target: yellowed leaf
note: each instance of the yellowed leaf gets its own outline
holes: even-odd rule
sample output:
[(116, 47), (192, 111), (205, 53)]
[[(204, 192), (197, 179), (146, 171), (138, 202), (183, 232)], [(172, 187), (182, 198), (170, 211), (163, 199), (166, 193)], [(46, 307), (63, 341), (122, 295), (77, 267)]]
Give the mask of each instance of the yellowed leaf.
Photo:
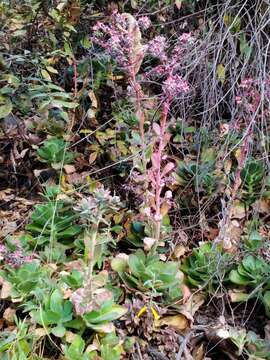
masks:
[(49, 65), (50, 66), (46, 66), (46, 70), (50, 73), (54, 74), (58, 74), (57, 68), (56, 70), (54, 67), (53, 67)]
[(186, 247), (182, 245), (177, 245), (174, 250), (173, 254), (174, 258), (178, 259), (184, 255), (186, 251)]
[(219, 81), (223, 84), (225, 80), (225, 68), (223, 64), (219, 64), (217, 67), (217, 77)]
[(67, 175), (68, 173), (68, 175), (73, 173), (76, 172), (76, 168), (72, 165), (64, 165), (64, 169), (66, 173)]
[(93, 162), (96, 160), (98, 153), (96, 152), (94, 152), (90, 154), (89, 159), (89, 164), (95, 163)]
[(77, 334), (74, 333), (70, 331), (66, 331), (65, 334), (65, 339), (68, 343), (72, 343), (77, 335)]
[(11, 296), (12, 284), (6, 281), (4, 281), (2, 287), (0, 297), (2, 299), (6, 299), (10, 297)]
[(9, 326), (10, 325), (14, 324), (14, 317), (16, 313), (16, 310), (9, 307), (6, 309), (5, 310), (3, 314), (3, 318)]
[(160, 319), (155, 321), (155, 325), (159, 327), (165, 325), (170, 326), (177, 330), (181, 331), (186, 329), (189, 325), (189, 322), (187, 318), (182, 314), (179, 314), (171, 316), (166, 316)]
[(37, 328), (33, 330), (33, 334), (37, 336), (38, 337), (43, 337), (47, 335), (49, 333), (45, 330), (47, 329), (41, 328)]
[(189, 298), (187, 302), (179, 307), (179, 312), (192, 322), (194, 321), (193, 317), (196, 312), (201, 307), (205, 300), (205, 296), (201, 293), (196, 293), (189, 297)]
[(42, 68), (41, 73), (42, 77), (46, 80), (52, 81), (50, 80), (52, 80), (50, 75), (47, 70), (43, 69)]
[(88, 95), (91, 101), (91, 108), (98, 109), (98, 103), (97, 99), (93, 90), (90, 90), (88, 93)]

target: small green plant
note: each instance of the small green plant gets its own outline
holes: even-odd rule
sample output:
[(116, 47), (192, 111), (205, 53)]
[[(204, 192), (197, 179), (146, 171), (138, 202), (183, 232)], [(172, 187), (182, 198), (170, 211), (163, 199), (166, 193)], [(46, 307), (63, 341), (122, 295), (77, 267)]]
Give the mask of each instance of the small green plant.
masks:
[(42, 162), (46, 162), (47, 163), (51, 166), (56, 169), (60, 169), (63, 165), (72, 163), (75, 157), (76, 157), (76, 153), (67, 150), (69, 143), (64, 141), (63, 139), (57, 138), (51, 138), (47, 140), (46, 140), (42, 146), (37, 150), (37, 152)]
[(47, 188), (45, 196), (48, 202), (36, 205), (31, 217), (31, 222), (25, 227), (35, 238), (35, 242), (34, 246), (48, 243), (52, 244), (58, 241), (61, 241), (66, 244), (70, 244), (75, 235), (79, 234), (81, 230), (81, 226), (74, 224), (78, 216), (72, 207), (72, 201), (68, 198), (64, 198), (58, 199), (56, 194), (59, 194), (59, 189), (54, 192), (51, 188)]
[(262, 189), (262, 185), (263, 179), (265, 175), (265, 170), (262, 161), (256, 160), (249, 160), (244, 168), (241, 172), (242, 188), (242, 198), (244, 202), (248, 205), (252, 204), (255, 201), (259, 198)]
[(77, 270), (73, 270), (70, 274), (63, 275), (62, 277), (62, 281), (74, 290), (78, 289), (79, 288), (83, 285), (83, 274), (82, 272)]
[(119, 360), (121, 354), (123, 350), (118, 338), (114, 333), (110, 333), (101, 338), (99, 342), (99, 347), (95, 350), (91, 350), (88, 346), (85, 350), (86, 345), (84, 341), (81, 336), (77, 335), (70, 346), (66, 346), (64, 352), (68, 360), (93, 360), (101, 357), (102, 360)]
[(111, 265), (114, 270), (118, 273), (120, 277), (129, 288), (137, 289), (137, 290), (157, 296), (161, 296), (166, 293), (169, 298), (181, 298), (181, 292), (180, 286), (181, 282), (181, 274), (178, 269), (178, 264), (175, 262), (161, 262), (158, 255), (147, 255), (140, 249), (134, 253), (127, 257), (129, 258), (119, 257), (113, 259)]
[(247, 300), (253, 297), (258, 297), (262, 302), (264, 304), (267, 315), (270, 316), (270, 267), (268, 263), (263, 259), (252, 255), (248, 255), (241, 262), (236, 269), (231, 270), (229, 277), (230, 281), (234, 284), (240, 286), (244, 286), (250, 289), (252, 291), (249, 293), (241, 293), (241, 296), (239, 297), (239, 301)]
[(5, 268), (7, 269), (1, 271), (1, 275), (12, 285), (11, 298), (21, 298), (26, 299), (32, 296), (37, 288), (41, 291), (44, 289), (49, 288), (54, 285), (50, 278), (51, 270), (48, 268), (43, 267), (36, 261), (32, 261), (34, 262), (22, 264), (19, 268), (15, 269), (9, 266)]
[(110, 333), (113, 329), (111, 322), (116, 320), (123, 316), (127, 312), (126, 308), (120, 305), (114, 303), (113, 300), (108, 300), (101, 304), (101, 305), (98, 309), (88, 312), (83, 315), (83, 319), (88, 327), (98, 332), (105, 333)]
[(76, 108), (78, 105), (78, 103), (74, 102), (74, 99), (71, 94), (66, 92), (63, 88), (54, 84), (50, 81), (46, 81), (38, 80), (43, 84), (39, 85), (34, 85), (29, 89), (30, 99), (35, 103), (38, 112), (42, 114), (46, 113), (49, 109), (59, 109), (59, 115), (64, 121), (68, 122), (68, 117), (67, 110)]
[(214, 171), (215, 169), (214, 165), (215, 165), (213, 161), (205, 162), (199, 164), (195, 162), (191, 161), (189, 163), (181, 162), (178, 167), (177, 172), (176, 170), (175, 176), (177, 183), (181, 186), (188, 187), (192, 186), (197, 192), (202, 191), (209, 195), (215, 191), (217, 187), (218, 179)]
[(229, 339), (238, 349), (237, 356), (246, 356), (250, 359), (258, 360), (263, 359), (270, 359), (270, 346), (269, 341), (262, 339), (252, 331), (248, 331), (248, 332), (244, 329), (228, 328), (228, 335), (227, 339)]
[(71, 321), (73, 315), (71, 302), (63, 299), (63, 294), (56, 288), (51, 295), (45, 297), (44, 301), (42, 306), (38, 307), (30, 312), (31, 317), (40, 325), (44, 327), (48, 332), (58, 337), (62, 337), (65, 335), (67, 323)]
[(71, 344), (72, 345), (66, 346), (68, 345), (65, 346), (64, 351), (65, 357), (69, 360), (89, 360), (90, 358), (90, 352), (85, 349), (85, 342), (80, 335), (76, 335), (74, 339)]
[(1, 331), (0, 338), (0, 356), (2, 360), (36, 360), (41, 359), (33, 353), (33, 349), (35, 342), (35, 336), (29, 331), (29, 327), (27, 323), (16, 318), (15, 319), (16, 329), (11, 331), (7, 329)]
[[(111, 240), (109, 229), (111, 215), (117, 211), (121, 205), (119, 196), (112, 196), (109, 191), (102, 187), (95, 190), (92, 195), (87, 198), (83, 198), (82, 200), (75, 208), (84, 225), (84, 240), (85, 252), (84, 257), (86, 268), (84, 276), (83, 288), (80, 288), (81, 292), (79, 295), (81, 301), (76, 301), (79, 305), (79, 302), (84, 303), (90, 303), (94, 301), (95, 281), (94, 268), (96, 264), (100, 262), (104, 251), (104, 245)], [(105, 225), (105, 229), (101, 227)]]
[(252, 255), (248, 255), (241, 262), (236, 269), (231, 270), (229, 277), (232, 282), (237, 285), (257, 287), (260, 283), (262, 286), (265, 282), (269, 281), (268, 277), (270, 274), (270, 267), (262, 258), (256, 257)]
[(230, 261), (231, 257), (230, 254), (223, 253), (221, 248), (210, 243), (204, 243), (198, 248), (194, 249), (191, 255), (185, 259), (183, 263), (180, 268), (186, 274), (188, 283), (193, 286), (200, 287), (207, 287), (210, 292), (213, 292), (216, 287), (228, 279), (228, 272), (230, 269)]

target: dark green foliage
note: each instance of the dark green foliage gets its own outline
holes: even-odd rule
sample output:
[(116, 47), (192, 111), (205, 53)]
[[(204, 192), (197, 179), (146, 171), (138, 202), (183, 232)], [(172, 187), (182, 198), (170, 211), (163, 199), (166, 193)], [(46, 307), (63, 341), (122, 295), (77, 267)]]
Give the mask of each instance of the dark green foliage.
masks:
[(73, 307), (71, 302), (63, 299), (63, 294), (57, 289), (52, 292), (51, 296), (46, 296), (43, 302), (43, 307), (39, 307), (35, 310), (32, 310), (30, 314), (38, 324), (44, 326), (56, 336), (58, 337), (62, 337), (65, 335), (67, 323), (72, 319), (73, 314), (72, 309)]
[(242, 261), (237, 267), (236, 269), (231, 270), (229, 277), (231, 282), (239, 286), (244, 286), (251, 291), (247, 293), (247, 298), (258, 297), (262, 302), (264, 304), (267, 315), (270, 316), (270, 265), (263, 259), (258, 256), (248, 255)]
[(242, 188), (242, 199), (249, 205), (251, 204), (260, 197), (262, 189), (263, 179), (265, 175), (265, 170), (262, 161), (256, 160), (249, 160), (245, 167), (241, 172)]
[(117, 258), (112, 261), (112, 268), (116, 271), (127, 286), (143, 292), (151, 293), (155, 296), (159, 296), (167, 294), (167, 296), (180, 297), (181, 295), (180, 287), (181, 281), (181, 277), (178, 270), (178, 264), (175, 262), (164, 262), (160, 261), (158, 256), (145, 255), (145, 253), (140, 249), (135, 252), (136, 253), (130, 255), (127, 262), (123, 259)]
[(36, 243), (39, 245), (51, 242), (61, 241), (66, 244), (70, 244), (75, 235), (79, 234), (81, 230), (81, 226), (75, 224), (75, 221), (78, 216), (73, 210), (72, 203), (63, 200), (51, 199), (49, 198), (47, 203), (39, 204), (35, 206), (35, 209), (32, 214), (30, 223), (26, 227), (26, 228), (35, 238)]
[(223, 253), (222, 249), (218, 246), (210, 243), (205, 243), (198, 248), (194, 249), (191, 255), (185, 259), (181, 266), (181, 270), (186, 274), (188, 283), (193, 286), (200, 287), (205, 287), (210, 293), (212, 292), (225, 281), (228, 279), (228, 273), (231, 267), (230, 263), (231, 257), (228, 253)]
[(69, 143), (65, 142), (63, 139), (57, 138), (49, 138), (51, 139), (45, 141), (43, 145), (37, 150), (37, 152), (42, 161), (47, 163), (56, 168), (61, 168), (61, 166), (67, 164), (72, 163), (76, 155), (75, 153), (68, 150)]
[(15, 269), (7, 266), (6, 271), (3, 271), (1, 275), (12, 285), (12, 291), (11, 296), (15, 298), (17, 297), (21, 297), (24, 299), (30, 298), (33, 294), (34, 295), (36, 290), (43, 291), (41, 290), (47, 289), (53, 286), (53, 283), (50, 278), (50, 275), (52, 271), (48, 268), (42, 267), (37, 261), (31, 261), (33, 262), (23, 264), (19, 268)]
[(238, 265), (237, 270), (232, 270), (229, 277), (232, 282), (238, 285), (247, 285), (256, 287), (257, 285), (262, 284), (267, 281), (270, 274), (270, 266), (261, 258), (250, 255), (244, 258), (240, 265)]

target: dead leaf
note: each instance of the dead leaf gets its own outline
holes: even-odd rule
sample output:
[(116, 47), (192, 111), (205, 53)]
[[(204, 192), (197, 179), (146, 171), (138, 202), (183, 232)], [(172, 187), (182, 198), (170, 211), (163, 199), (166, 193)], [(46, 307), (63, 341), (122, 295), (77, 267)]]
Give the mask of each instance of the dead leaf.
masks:
[(234, 289), (236, 290), (229, 290), (229, 296), (231, 300), (231, 302), (235, 303), (236, 302), (243, 302), (248, 300), (249, 298), (249, 294), (245, 293), (240, 290)]
[(14, 315), (16, 314), (16, 310), (9, 307), (6, 309), (5, 310), (3, 314), (3, 318), (7, 324), (8, 325), (13, 325), (14, 323)]
[(177, 245), (174, 250), (173, 255), (174, 258), (179, 259), (184, 255), (186, 251), (186, 247), (182, 245)]
[(194, 321), (193, 315), (194, 317), (194, 315), (202, 305), (203, 304), (205, 300), (205, 296), (201, 293), (196, 293), (191, 296), (190, 296), (188, 301), (184, 304), (179, 307), (179, 312), (192, 322)]
[(146, 237), (143, 239), (144, 245), (144, 250), (146, 251), (150, 251), (153, 245), (155, 244), (156, 240), (156, 239), (150, 237)]
[(243, 219), (246, 215), (246, 211), (245, 204), (238, 200), (235, 200), (232, 207), (231, 212), (231, 218), (239, 219)]
[(74, 173), (76, 172), (76, 168), (72, 165), (64, 165), (64, 169), (66, 173), (67, 174), (69, 175)]
[(66, 331), (65, 334), (65, 338), (66, 342), (71, 343), (72, 343), (77, 335), (77, 334), (74, 333), (70, 331)]
[(99, 152), (94, 152), (90, 154), (89, 159), (89, 164), (91, 165), (96, 160), (98, 153)]
[(196, 360), (203, 360), (205, 359), (204, 354), (205, 356), (204, 345), (202, 342), (200, 345), (195, 348), (192, 354), (193, 355), (193, 359)]
[(265, 326), (264, 330), (265, 334), (265, 340), (270, 341), (270, 321), (268, 321)]
[(259, 212), (260, 213), (265, 214), (269, 213), (270, 207), (269, 200), (259, 199), (261, 200), (256, 201), (252, 206), (252, 207), (254, 210)]
[(2, 299), (6, 299), (10, 297), (11, 296), (12, 284), (6, 281), (5, 280), (2, 286), (0, 297)]
[(48, 333), (45, 328), (37, 328), (33, 330), (33, 334), (37, 336), (38, 337), (43, 337), (47, 335)]
[(166, 316), (160, 319), (155, 321), (155, 325), (159, 327), (165, 325), (170, 326), (177, 330), (181, 331), (186, 329), (189, 325), (189, 321), (188, 320), (185, 316), (181, 314), (177, 314), (177, 315), (170, 316)]

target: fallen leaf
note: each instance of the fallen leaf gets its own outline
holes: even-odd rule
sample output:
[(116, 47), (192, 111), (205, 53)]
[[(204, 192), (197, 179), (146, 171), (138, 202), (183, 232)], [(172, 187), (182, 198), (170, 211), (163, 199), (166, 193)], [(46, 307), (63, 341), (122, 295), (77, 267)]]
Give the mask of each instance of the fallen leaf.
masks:
[(64, 165), (64, 169), (66, 173), (67, 174), (69, 175), (76, 172), (76, 170), (74, 166), (72, 165)]
[(9, 307), (6, 309), (5, 310), (3, 314), (3, 318), (7, 324), (7, 325), (11, 325), (14, 324), (14, 315), (16, 314), (16, 310)]
[(244, 218), (246, 215), (246, 211), (245, 204), (238, 200), (235, 200), (233, 204), (233, 206), (231, 210), (231, 218), (240, 219)]
[(205, 358), (204, 344), (202, 343), (198, 346), (196, 346), (192, 354), (193, 355), (193, 359), (196, 360), (204, 360)]
[(249, 298), (249, 294), (242, 292), (238, 290), (239, 291), (235, 290), (229, 290), (229, 296), (230, 298), (233, 303), (238, 302), (244, 302), (248, 300)]
[(182, 257), (185, 253), (186, 251), (186, 247), (182, 245), (177, 245), (174, 250), (173, 255), (174, 258), (178, 259)]
[(10, 297), (11, 296), (12, 284), (6, 281), (5, 280), (2, 286), (0, 297), (2, 299), (6, 299)]
[(159, 327), (165, 325), (170, 326), (177, 330), (181, 331), (186, 329), (189, 325), (189, 322), (185, 315), (180, 314), (176, 314), (178, 315), (168, 316), (167, 316), (155, 321), (155, 325)]
[(33, 334), (37, 336), (38, 337), (43, 337), (47, 335), (48, 333), (45, 328), (37, 328), (33, 330)]
[(193, 315), (194, 317), (194, 315), (202, 305), (203, 304), (205, 300), (205, 296), (201, 293), (196, 293), (191, 296), (190, 296), (188, 301), (184, 304), (182, 305), (178, 308), (179, 312), (192, 322), (194, 321)]
[(66, 331), (65, 336), (65, 338), (66, 342), (71, 343), (73, 342), (77, 335), (77, 334), (74, 333), (70, 331)]
[(146, 236), (143, 240), (144, 244), (144, 250), (146, 251), (150, 251), (153, 245), (155, 244), (156, 240), (155, 238), (147, 237)]

